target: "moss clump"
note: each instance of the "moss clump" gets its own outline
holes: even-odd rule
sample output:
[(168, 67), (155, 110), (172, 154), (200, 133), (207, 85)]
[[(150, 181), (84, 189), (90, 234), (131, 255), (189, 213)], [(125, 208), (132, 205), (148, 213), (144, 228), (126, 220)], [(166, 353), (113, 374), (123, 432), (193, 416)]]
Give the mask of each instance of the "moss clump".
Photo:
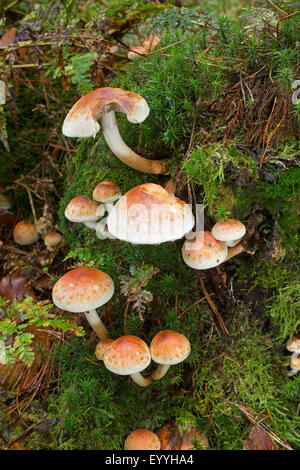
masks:
[(255, 164), (251, 158), (240, 153), (234, 144), (230, 144), (226, 146), (220, 143), (216, 143), (206, 147), (198, 147), (193, 150), (188, 160), (184, 161), (184, 170), (188, 177), (195, 183), (203, 188), (203, 197), (202, 201), (207, 207), (209, 215), (217, 217), (223, 205), (227, 211), (227, 213), (233, 209), (235, 202), (232, 189), (237, 178), (237, 174), (241, 168), (247, 171), (248, 181), (257, 179), (257, 170)]

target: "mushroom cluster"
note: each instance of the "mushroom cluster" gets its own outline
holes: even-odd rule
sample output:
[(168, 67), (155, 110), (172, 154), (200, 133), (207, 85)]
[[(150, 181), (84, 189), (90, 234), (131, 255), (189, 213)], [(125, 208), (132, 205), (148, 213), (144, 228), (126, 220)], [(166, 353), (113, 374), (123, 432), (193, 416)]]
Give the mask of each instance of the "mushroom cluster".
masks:
[(121, 189), (117, 184), (111, 181), (101, 181), (95, 188), (93, 192), (93, 197), (96, 202), (92, 201), (88, 196), (83, 195), (79, 195), (75, 197), (70, 201), (65, 210), (65, 217), (70, 221), (76, 223), (82, 223), (89, 228), (95, 230), (99, 239), (114, 238), (107, 230), (107, 216), (104, 217), (105, 213), (109, 214), (113, 207), (113, 203), (121, 197)]
[[(175, 365), (185, 360), (189, 354), (191, 349), (190, 343), (185, 336), (172, 330), (166, 330), (158, 333), (153, 339), (149, 348), (147, 344), (141, 339), (132, 335), (126, 335), (114, 340), (105, 338), (98, 342), (95, 353), (98, 360), (102, 360), (106, 368), (117, 375), (129, 375), (135, 383), (143, 387), (147, 387), (152, 381), (161, 379), (166, 373), (171, 365)], [(142, 376), (141, 373), (150, 365), (151, 359), (156, 363), (159, 364), (158, 368), (147, 377)]]
[(229, 219), (223, 222), (217, 222), (213, 227), (211, 231), (199, 231), (194, 233), (194, 237), (191, 239), (186, 239), (182, 248), (182, 256), (185, 263), (193, 269), (202, 270), (209, 269), (217, 266), (244, 251), (243, 243), (240, 243), (246, 232), (246, 229), (243, 223), (235, 219)]

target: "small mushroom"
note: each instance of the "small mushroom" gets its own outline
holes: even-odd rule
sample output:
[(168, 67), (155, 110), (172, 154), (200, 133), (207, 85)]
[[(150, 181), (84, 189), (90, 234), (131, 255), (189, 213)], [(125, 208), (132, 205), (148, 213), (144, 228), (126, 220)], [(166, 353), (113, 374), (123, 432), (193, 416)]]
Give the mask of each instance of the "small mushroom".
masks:
[(121, 196), (121, 190), (119, 186), (115, 183), (111, 181), (103, 181), (98, 184), (95, 188), (93, 192), (93, 198), (95, 201), (103, 203), (105, 209), (109, 214), (113, 206), (113, 202), (117, 201)]
[(296, 352), (294, 352), (291, 357), (290, 361), (290, 365), (291, 371), (286, 375), (291, 376), (292, 376), (296, 374), (300, 371), (300, 353)]
[(88, 228), (95, 229), (100, 218), (104, 215), (105, 211), (103, 206), (99, 205), (95, 202), (90, 200), (87, 196), (79, 195), (71, 200), (67, 206), (65, 212), (65, 216), (69, 221), (77, 223), (82, 223), (88, 227)]
[(149, 430), (143, 429), (137, 429), (129, 434), (125, 441), (124, 448), (126, 450), (160, 450), (160, 441), (157, 435)]
[(220, 221), (215, 224), (212, 229), (211, 232), (214, 238), (219, 241), (225, 242), (229, 247), (233, 247), (239, 243), (244, 236), (246, 232), (246, 228), (244, 224), (238, 220), (234, 219), (228, 219), (222, 222)]
[(189, 340), (184, 335), (172, 330), (165, 330), (158, 333), (153, 339), (150, 346), (150, 350), (153, 361), (159, 364), (158, 368), (151, 374), (154, 380), (159, 380), (164, 376), (170, 367), (184, 361), (190, 353), (191, 348)]
[(182, 249), (182, 254), (184, 262), (193, 269), (202, 270), (209, 269), (217, 266), (225, 261), (228, 254), (228, 248), (225, 242), (217, 241), (209, 231), (205, 231), (203, 232), (196, 232), (195, 237), (191, 240), (187, 239), (184, 243)]
[(39, 236), (35, 225), (32, 223), (28, 221), (19, 221), (14, 228), (13, 233), (13, 237), (15, 242), (20, 245), (28, 245), (32, 244), (38, 240)]
[(50, 251), (54, 250), (52, 249), (54, 248), (61, 243), (62, 239), (62, 235), (58, 232), (53, 231), (55, 232), (50, 232), (44, 237), (44, 241), (45, 245), (49, 250)]
[(84, 313), (87, 320), (97, 335), (101, 340), (108, 337), (108, 332), (96, 311), (96, 309), (109, 301), (113, 295), (114, 291), (114, 284), (109, 275), (97, 269), (89, 267), (80, 267), (72, 270), (62, 276), (53, 287), (52, 296), (54, 304), (59, 308), (63, 310), (75, 313)]
[(146, 183), (133, 188), (120, 198), (109, 214), (107, 223), (109, 232), (116, 238), (135, 244), (158, 244), (169, 241), (173, 241), (181, 238), (192, 229), (194, 222), (194, 218), (190, 206), (169, 193), (159, 185), (151, 183)]
[(158, 174), (166, 172), (168, 167), (164, 160), (149, 160), (140, 156), (131, 150), (124, 142), (120, 134), (115, 116), (115, 112), (121, 112), (126, 114), (130, 123), (141, 123), (146, 119), (149, 113), (149, 108), (145, 99), (136, 93), (116, 88), (105, 87), (99, 88), (85, 95), (77, 101), (69, 112), (64, 121), (62, 130), (63, 134), (69, 137), (95, 137), (100, 128), (97, 118), (100, 118), (103, 134), (107, 144), (115, 155), (122, 161), (129, 166), (137, 170), (142, 172)]
[(143, 387), (148, 386), (152, 381), (151, 377), (149, 378), (143, 377), (140, 372), (147, 368), (151, 361), (151, 356), (149, 348), (143, 340), (133, 335), (126, 335), (119, 338), (113, 342), (105, 353), (103, 359), (105, 367), (112, 372), (119, 375), (129, 375), (136, 384)]
[(293, 336), (292, 338), (287, 341), (286, 348), (288, 351), (293, 352), (300, 353), (300, 338), (296, 336)]
[(204, 450), (208, 448), (208, 441), (207, 437), (203, 432), (199, 430), (197, 426), (189, 425), (184, 430), (180, 431), (178, 425), (175, 423), (169, 423), (157, 431), (157, 434), (160, 440), (161, 446), (161, 450), (194, 450), (199, 447)]

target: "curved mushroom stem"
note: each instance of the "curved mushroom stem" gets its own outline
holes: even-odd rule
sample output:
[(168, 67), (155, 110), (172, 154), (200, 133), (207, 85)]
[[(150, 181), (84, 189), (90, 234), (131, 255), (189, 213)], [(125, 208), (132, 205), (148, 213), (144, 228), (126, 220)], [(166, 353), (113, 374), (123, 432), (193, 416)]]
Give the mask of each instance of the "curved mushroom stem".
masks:
[(136, 372), (138, 373), (131, 374), (130, 376), (133, 381), (137, 384), (142, 387), (146, 387), (149, 386), (152, 381), (152, 377), (151, 376), (147, 377), (143, 377), (140, 372)]
[(97, 227), (98, 222), (92, 221), (88, 221), (84, 222), (84, 225), (89, 228), (92, 229), (96, 230), (96, 225)]
[(114, 111), (103, 113), (100, 118), (102, 131), (108, 146), (109, 146), (113, 153), (122, 161), (129, 166), (139, 171), (147, 173), (158, 174), (165, 173), (168, 168), (165, 160), (149, 160), (140, 156), (131, 150), (122, 139), (118, 127)]
[(154, 380), (158, 380), (164, 377), (165, 373), (166, 374), (170, 367), (170, 365), (162, 364), (160, 364), (157, 368), (151, 375), (151, 376)]
[(107, 330), (95, 309), (92, 309), (87, 312), (85, 312), (85, 316), (88, 322), (97, 335), (100, 339), (100, 340), (105, 339), (109, 336)]
[(245, 249), (242, 244), (243, 243), (241, 243), (237, 245), (228, 249), (228, 253), (226, 259), (223, 261), (225, 262), (232, 258), (233, 257), (245, 251)]
[(167, 183), (165, 187), (166, 191), (171, 194), (174, 194), (176, 189), (176, 183), (174, 179), (172, 177)]

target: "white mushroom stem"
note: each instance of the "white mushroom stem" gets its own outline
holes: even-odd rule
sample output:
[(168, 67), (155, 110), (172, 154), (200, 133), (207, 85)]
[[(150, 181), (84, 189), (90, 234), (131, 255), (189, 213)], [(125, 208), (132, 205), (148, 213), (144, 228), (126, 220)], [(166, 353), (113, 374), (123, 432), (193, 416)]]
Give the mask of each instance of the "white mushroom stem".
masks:
[(163, 364), (162, 364), (157, 367), (157, 368), (151, 375), (154, 380), (159, 380), (164, 377), (168, 370), (169, 370), (170, 366), (171, 365)]
[(288, 377), (295, 375), (299, 372), (299, 369), (295, 369), (291, 368), (291, 370), (287, 372), (287, 376), (290, 376)]
[(225, 262), (232, 258), (233, 257), (245, 251), (245, 249), (241, 243), (231, 248), (229, 248), (227, 256), (225, 260), (223, 261)]
[(85, 316), (88, 322), (97, 335), (100, 339), (101, 340), (109, 337), (108, 332), (97, 312), (95, 309), (92, 309), (87, 312), (85, 312)]
[(108, 146), (109, 146), (113, 153), (122, 161), (129, 166), (139, 171), (147, 173), (158, 174), (165, 173), (168, 169), (164, 161), (157, 160), (149, 160), (140, 156), (130, 149), (123, 140), (119, 131), (114, 111), (110, 111), (102, 114), (100, 118), (102, 131)]
[(114, 206), (115, 205), (111, 202), (106, 203), (104, 204), (105, 212), (106, 210), (108, 214), (110, 213)]
[(107, 227), (107, 218), (109, 217), (106, 217), (97, 223), (96, 230), (96, 234), (98, 238), (103, 239), (109, 238), (112, 239), (116, 239), (109, 231)]
[(229, 241), (226, 242), (226, 243), (228, 247), (233, 247), (237, 245), (242, 239), (243, 238), (238, 238), (240, 239)]
[(151, 376), (147, 377), (143, 377), (140, 372), (136, 372), (138, 373), (131, 374), (130, 376), (133, 381), (137, 384), (142, 387), (146, 387), (149, 386), (152, 381), (152, 377)]
[(96, 229), (98, 222), (96, 221), (97, 222), (93, 221), (85, 221), (87, 222), (83, 222), (85, 226), (91, 229), (97, 230)]

